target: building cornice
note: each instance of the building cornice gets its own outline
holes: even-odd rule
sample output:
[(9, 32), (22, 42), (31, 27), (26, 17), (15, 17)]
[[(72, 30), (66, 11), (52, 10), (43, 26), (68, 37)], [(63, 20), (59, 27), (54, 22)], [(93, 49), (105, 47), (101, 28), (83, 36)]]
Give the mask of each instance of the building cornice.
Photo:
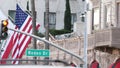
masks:
[(93, 6), (93, 8), (98, 7), (99, 7), (100, 0), (89, 0), (92, 2)]

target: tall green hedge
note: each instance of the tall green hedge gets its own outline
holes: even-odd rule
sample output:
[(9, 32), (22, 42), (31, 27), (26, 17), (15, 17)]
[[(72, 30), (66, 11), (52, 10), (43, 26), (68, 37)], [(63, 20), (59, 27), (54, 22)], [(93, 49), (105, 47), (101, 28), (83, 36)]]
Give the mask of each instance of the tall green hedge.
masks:
[(53, 30), (49, 30), (49, 31), (53, 36), (58, 35), (69, 33), (71, 33), (71, 31), (63, 29), (61, 30), (57, 30), (51, 29)]
[(64, 29), (67, 30), (71, 31), (71, 12), (70, 7), (69, 0), (66, 0), (66, 7), (64, 17)]

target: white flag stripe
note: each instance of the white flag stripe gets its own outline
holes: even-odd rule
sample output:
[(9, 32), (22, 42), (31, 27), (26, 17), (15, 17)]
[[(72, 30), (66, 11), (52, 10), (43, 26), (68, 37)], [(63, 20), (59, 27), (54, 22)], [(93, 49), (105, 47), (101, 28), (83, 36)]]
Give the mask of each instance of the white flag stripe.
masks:
[(19, 50), (17, 49), (13, 57), (12, 58), (12, 59), (16, 59), (17, 56), (19, 52)]
[[(14, 52), (17, 46), (17, 43), (15, 43), (13, 48), (12, 52)], [(18, 42), (18, 40), (15, 41)]]
[[(26, 36), (22, 36), (22, 40), (21, 38), (19, 44), (21, 46), (21, 42), (22, 44), (25, 44), (23, 43), (22, 43), (23, 41), (24, 39), (25, 41), (25, 37), (29, 37), (27, 35)], [(27, 33), (32, 33), (32, 28), (33, 27), (29, 28), (30, 29), (26, 31), (30, 31)], [(32, 25), (31, 24), (31, 26), (32, 26)], [(23, 45), (22, 45), (22, 46), (23, 46)]]
[[(16, 32), (14, 33), (13, 42), (16, 42), (17, 40), (18, 39), (14, 40), (16, 37), (14, 37), (18, 35), (18, 33)], [(17, 46), (14, 45), (12, 50), (15, 50), (15, 47)]]
[[(24, 49), (25, 46), (26, 48), (26, 43), (27, 43), (26, 41), (25, 45), (22, 46), (22, 50), (21, 48), (19, 54), (20, 58), (23, 52), (24, 53), (23, 51)], [(27, 37), (29, 41), (29, 39), (32, 37)]]
[[(18, 49), (15, 54), (12, 58), (13, 59), (17, 59), (17, 58), (19, 51)], [(12, 65), (13, 64), (16, 64), (17, 61), (12, 61)], [(15, 63), (14, 63), (14, 62), (15, 62)]]
[(12, 51), (12, 52), (15, 51), (15, 50), (17, 46), (17, 42), (20, 40), (16, 37), (19, 37), (16, 35), (18, 35), (17, 31), (14, 36), (13, 41), (14, 42), (13, 45), (14, 45)]
[[(15, 51), (15, 50), (17, 46), (18, 42), (17, 40), (13, 48), (13, 51)], [(20, 39), (19, 38), (19, 42), (20, 44), (21, 40), (23, 40), (24, 35), (25, 36), (24, 33)], [(25, 25), (23, 26), (28, 25), (28, 27), (32, 24), (22, 24)], [(30, 29), (28, 28), (23, 32), (28, 32), (26, 30)], [(16, 38), (17, 32), (16, 33), (14, 37)], [(22, 31), (24, 28), (21, 28)], [(27, 17), (27, 19), (28, 19), (28, 18)], [(27, 23), (27, 22), (26, 21), (26, 23)], [(13, 53), (14, 53), (15, 52), (13, 52)]]
[[(22, 42), (23, 41), (25, 36), (23, 37), (22, 35), (22, 39), (21, 37), (18, 45), (20, 46), (21, 42), (22, 43), (22, 47), (26, 45), (27, 44), (23, 44), (28, 41), (27, 37), (23, 43)], [(32, 29), (31, 28), (30, 33), (32, 33)], [(20, 51), (19, 48), (17, 48), (20, 52), (21, 48), (20, 47)], [(28, 35), (28, 37), (29, 37), (29, 36)]]
[[(22, 46), (19, 51), (19, 56), (22, 52), (22, 51), (24, 48), (26, 44), (30, 38), (30, 36), (27, 36), (27, 37), (23, 44), (22, 45)], [(29, 32), (32, 33), (32, 30)]]
[[(18, 53), (22, 53), (18, 55), (21, 57), (24, 53), (26, 48), (26, 45), (24, 43), (24, 48), (23, 49), (21, 48), (23, 50), (19, 50), (22, 51)], [(40, 26), (38, 23), (36, 27), (38, 29)], [(27, 40), (31, 40), (31, 37), (30, 36), (26, 36), (30, 38)], [(30, 28), (31, 32), (29, 33), (32, 33), (32, 28)], [(28, 42), (25, 43), (28, 44)], [(21, 44), (20, 43), (20, 45), (21, 45)], [(23, 45), (22, 44), (22, 46), (23, 46)]]
[[(19, 43), (22, 43), (20, 41), (16, 42), (17, 45), (16, 44), (14, 48), (15, 48), (13, 51), (13, 56), (15, 52), (14, 51), (15, 51), (15, 49), (20, 49), (16, 47), (19, 45)], [(22, 41), (24, 36), (26, 36), (24, 34), (21, 35), (22, 37), (19, 38), (19, 40), (21, 39)], [(25, 24), (28, 25), (27, 27), (29, 27), (30, 24)], [(24, 30), (24, 28), (22, 30)], [(27, 22), (26, 22), (27, 23)], [(25, 25), (24, 25), (25, 26)], [(26, 28), (26, 27), (25, 27)], [(25, 32), (26, 32), (26, 31)], [(19, 34), (20, 35), (20, 34)], [(15, 37), (16, 37), (16, 36)]]
[[(3, 59), (7, 59), (8, 58), (4, 58), (6, 57), (2, 55), (9, 55), (5, 53), (7, 52), (5, 51), (9, 50), (7, 49), (8, 45), (9, 44), (12, 37), (12, 35), (14, 32), (15, 31), (8, 30), (8, 38), (5, 40), (4, 41), (5, 44), (2, 44), (1, 48), (3, 51), (1, 53), (1, 58)], [(8, 27), (10, 28), (14, 28), (16, 26), (9, 20), (8, 19), (9, 22)], [(0, 13), (0, 15), (1, 15), (1, 14)], [(10, 54), (10, 53), (9, 52), (9, 54)]]
[[(8, 41), (3, 41), (3, 45), (2, 44), (1, 49), (5, 50), (2, 52), (1, 53), (1, 59), (2, 57), (5, 52), (7, 48), (7, 46), (9, 43), (9, 41), (12, 36), (9, 36), (7, 40)], [(4, 43), (6, 43), (6, 47), (4, 44)]]
[(18, 64), (20, 62), (18, 61), (17, 61), (13, 64)]
[[(14, 56), (14, 53), (19, 49), (15, 49), (18, 48), (18, 43), (12, 44), (17, 47), (13, 50), (15, 51), (12, 51), (12, 56)], [(19, 40), (15, 41), (18, 42), (19, 42)]]
[[(32, 17), (28, 16), (25, 21), (23, 25), (22, 25), (20, 29), (22, 32), (25, 27), (25, 25), (33, 24), (32, 23), (31, 24), (32, 20), (28, 23), (30, 24), (27, 24), (29, 19)], [(27, 26), (27, 27), (28, 27), (29, 26)]]
[[(21, 42), (26, 35), (22, 34), (21, 38), (19, 39), (19, 43), (21, 43)], [(28, 32), (29, 28), (25, 28), (27, 29), (23, 32), (25, 32), (30, 33)], [(32, 26), (30, 25), (32, 24), (28, 24), (28, 27)], [(26, 25), (27, 25), (27, 24), (26, 23)]]
[[(20, 43), (25, 39), (23, 38), (27, 35), (22, 34), (21, 38), (19, 39), (19, 43), (16, 44), (20, 45)], [(28, 28), (24, 31), (27, 32), (28, 32), (29, 28)], [(30, 24), (27, 26), (30, 27), (32, 25)], [(18, 50), (20, 49), (16, 47)], [(27, 25), (27, 24), (26, 23), (26, 25)], [(31, 28), (31, 30), (32, 30), (32, 29)], [(27, 40), (27, 39), (26, 38), (26, 40)], [(23, 45), (22, 44), (22, 46), (23, 46)]]
[(27, 42), (30, 38), (31, 37), (27, 37), (19, 51), (19, 57), (22, 52)]

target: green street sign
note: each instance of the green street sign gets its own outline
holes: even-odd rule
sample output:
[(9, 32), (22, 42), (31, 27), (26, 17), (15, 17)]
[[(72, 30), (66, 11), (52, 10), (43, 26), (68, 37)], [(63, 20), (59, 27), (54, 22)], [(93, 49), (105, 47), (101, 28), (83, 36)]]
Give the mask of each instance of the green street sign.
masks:
[(27, 49), (26, 52), (26, 56), (36, 56), (36, 57), (40, 56), (45, 57), (49, 57), (50, 53), (50, 51), (49, 50), (45, 50), (33, 49)]

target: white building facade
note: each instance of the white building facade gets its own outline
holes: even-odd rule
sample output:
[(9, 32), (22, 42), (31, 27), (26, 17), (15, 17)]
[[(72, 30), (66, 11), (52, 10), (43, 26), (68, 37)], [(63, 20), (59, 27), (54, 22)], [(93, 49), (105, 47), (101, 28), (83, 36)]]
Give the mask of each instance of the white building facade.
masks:
[[(49, 6), (50, 18), (49, 16), (50, 29), (58, 29), (56, 30), (64, 29), (64, 18), (65, 4), (66, 0), (49, 0)], [(1, 0), (0, 9), (3, 11), (6, 16), (8, 16), (8, 15), (13, 17), (14, 18), (16, 6), (17, 2), (19, 4), (21, 8), (25, 11), (27, 11), (27, 2), (29, 1), (29, 10), (31, 10), (30, 3), (31, 5), (30, 0), (5, 0)], [(44, 23), (45, 19), (44, 21), (45, 13), (44, 15), (45, 11), (45, 0), (35, 0), (35, 10), (37, 15), (36, 17), (36, 21), (38, 24), (39, 22), (41, 26), (39, 30), (41, 33), (45, 32), (44, 25)], [(80, 17), (80, 16), (83, 10), (82, 7), (83, 9), (83, 5), (85, 1), (86, 0), (70, 0), (70, 5), (71, 13), (72, 13), (71, 17), (72, 21), (71, 19), (72, 24), (81, 18)]]

